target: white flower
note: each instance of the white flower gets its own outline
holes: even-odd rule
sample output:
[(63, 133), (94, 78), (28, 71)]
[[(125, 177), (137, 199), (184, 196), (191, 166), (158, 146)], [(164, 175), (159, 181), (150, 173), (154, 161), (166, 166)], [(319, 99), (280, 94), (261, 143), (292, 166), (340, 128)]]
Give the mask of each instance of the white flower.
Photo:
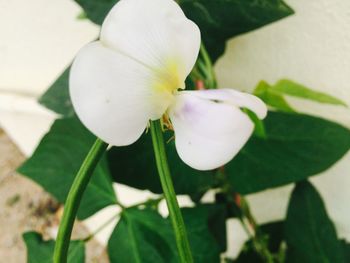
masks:
[(241, 111), (240, 107), (245, 107), (256, 113), (259, 118), (264, 118), (266, 114), (266, 106), (255, 96), (228, 89), (195, 91), (178, 91), (186, 86), (184, 82), (196, 62), (200, 46), (200, 31), (194, 23), (186, 18), (180, 7), (172, 0), (121, 0), (115, 5), (106, 18), (101, 29), (100, 40), (87, 45), (78, 54), (74, 61), (70, 74), (70, 93), (73, 105), (79, 118), (90, 131), (111, 145), (120, 146), (132, 144), (143, 134), (150, 120), (157, 120), (167, 113), (174, 127), (176, 148), (181, 159), (191, 167), (201, 170), (215, 169), (231, 160), (244, 145), (252, 133), (254, 126), (251, 120)]

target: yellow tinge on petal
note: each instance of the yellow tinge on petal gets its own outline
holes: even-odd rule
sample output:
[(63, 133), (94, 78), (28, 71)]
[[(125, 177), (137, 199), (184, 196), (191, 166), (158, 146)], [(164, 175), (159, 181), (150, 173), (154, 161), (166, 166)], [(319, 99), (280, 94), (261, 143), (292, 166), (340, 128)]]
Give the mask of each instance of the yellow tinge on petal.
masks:
[(163, 114), (167, 108), (172, 104), (175, 98), (174, 96), (177, 90), (185, 88), (184, 80), (180, 77), (181, 63), (178, 63), (176, 59), (169, 59), (164, 64), (164, 68), (154, 69), (154, 78), (152, 78), (151, 87), (153, 90), (155, 95), (154, 99), (155, 100), (155, 105), (158, 105), (159, 109), (162, 109)]
[(155, 83), (154, 82), (154, 87), (156, 91), (163, 92), (167, 91), (168, 92), (173, 93), (179, 89), (180, 88), (184, 88), (184, 84), (182, 79), (180, 79), (179, 68), (180, 70), (181, 66), (175, 59), (171, 59), (166, 62), (164, 68), (163, 68), (156, 70), (155, 69), (157, 76)]

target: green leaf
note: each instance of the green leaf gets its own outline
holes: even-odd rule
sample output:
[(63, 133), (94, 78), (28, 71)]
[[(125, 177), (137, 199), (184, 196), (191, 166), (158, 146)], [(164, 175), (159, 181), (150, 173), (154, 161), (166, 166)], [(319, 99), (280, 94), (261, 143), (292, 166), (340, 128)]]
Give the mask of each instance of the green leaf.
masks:
[(220, 263), (220, 253), (226, 251), (226, 213), (223, 206), (209, 205), (201, 205), (194, 208), (185, 208), (181, 209), (188, 234), (192, 252), (193, 252), (194, 262), (203, 263)]
[(242, 210), (241, 207), (238, 206), (234, 199), (237, 198), (233, 195), (229, 195), (226, 193), (219, 192), (215, 194), (215, 203), (218, 204), (224, 205), (226, 208), (227, 218), (242, 218), (243, 216)]
[(78, 13), (77, 19), (79, 20), (83, 20), (87, 19), (87, 16), (85, 12), (83, 10), (79, 15)]
[(83, 9), (86, 15), (90, 20), (99, 25), (101, 25), (104, 19), (108, 13), (114, 5), (114, 4), (118, 2), (118, 0), (75, 0)]
[(171, 227), (170, 222), (159, 215), (156, 211), (149, 209), (140, 210), (135, 208), (127, 209), (122, 213), (121, 218), (111, 236), (108, 243), (108, 252), (111, 263), (123, 263), (127, 262), (132, 263), (159, 263), (176, 262), (177, 254)]
[(269, 250), (273, 253), (277, 253), (279, 250), (282, 243), (284, 239), (284, 222), (280, 221), (276, 221), (278, 222), (273, 222), (264, 224), (260, 226), (259, 227), (262, 233), (268, 237), (268, 246)]
[(266, 133), (263, 121), (259, 119), (257, 115), (252, 111), (246, 108), (241, 109), (245, 112), (254, 124), (255, 128), (254, 129), (254, 135), (261, 138), (266, 138)]
[[(113, 147), (108, 153), (108, 157), (111, 173), (116, 182), (140, 189), (147, 189), (155, 193), (162, 193), (162, 190), (155, 162), (152, 143), (150, 134), (144, 134), (138, 141), (131, 145), (124, 147)], [(193, 169), (186, 165), (178, 156), (175, 147), (174, 140), (170, 138), (172, 134), (168, 133), (166, 135), (167, 140), (171, 140), (166, 144), (167, 155), (171, 173), (174, 181), (174, 186), (177, 194), (196, 194), (205, 192), (213, 186), (215, 182), (214, 173), (211, 171), (204, 172)]]
[[(121, 218), (113, 232), (108, 243), (108, 250), (111, 263), (125, 262), (136, 263), (144, 262), (175, 263), (179, 262), (179, 259), (170, 220), (162, 217), (155, 211), (147, 208), (142, 210), (135, 208), (131, 208), (123, 211)], [(226, 242), (225, 215), (221, 207), (213, 205), (204, 205), (199, 207), (182, 209), (184, 219), (195, 263), (220, 263), (220, 251), (226, 248)]]
[(340, 240), (341, 243), (343, 248), (345, 260), (345, 262), (350, 262), (350, 244), (345, 240)]
[(270, 85), (266, 82), (262, 81), (259, 83), (254, 91), (254, 95), (258, 96), (260, 98), (268, 105), (273, 107), (278, 110), (286, 112), (292, 112), (296, 111), (288, 104), (283, 95), (287, 95), (310, 100), (322, 103), (337, 105), (347, 106), (344, 102), (330, 95), (320, 92), (313, 90), (302, 85), (286, 79), (282, 79), (274, 85)]
[(243, 248), (236, 260), (233, 260), (234, 263), (265, 263), (261, 256), (255, 251), (254, 245), (252, 241), (250, 240), (245, 243)]
[(282, 95), (272, 89), (272, 88), (267, 82), (263, 81), (260, 81), (253, 93), (261, 99), (268, 105), (278, 110), (286, 112), (295, 112), (293, 108), (287, 102)]
[[(50, 130), (41, 141), (34, 153), (18, 170), (21, 173), (39, 184), (59, 201), (64, 203), (69, 190), (75, 176), (87, 154), (94, 142), (95, 138), (80, 122), (77, 118), (57, 119)], [(90, 216), (102, 208), (116, 202), (116, 200), (105, 158), (103, 158), (97, 167), (82, 199), (78, 212), (78, 219), (84, 219)]]
[(285, 232), (288, 249), (287, 254), (287, 263), (298, 262), (318, 263), (322, 262), (327, 263), (345, 263), (343, 248), (339, 240), (338, 242), (336, 231), (333, 224), (328, 216), (321, 197), (316, 190), (310, 183), (305, 181), (297, 184), (292, 194), (288, 209), (286, 222), (285, 223)]
[(273, 91), (283, 94), (296, 97), (310, 100), (315, 101), (320, 103), (324, 103), (337, 105), (348, 106), (343, 101), (325, 93), (313, 90), (295, 82), (285, 79), (279, 80), (276, 84), (271, 87)]
[[(23, 234), (23, 238), (27, 248), (27, 263), (53, 263), (53, 257), (55, 242), (54, 240), (44, 241), (41, 235), (35, 232), (27, 232)], [(71, 241), (68, 253), (68, 263), (85, 263), (85, 246), (83, 241), (78, 240), (76, 241)]]
[(39, 100), (39, 103), (50, 109), (55, 112), (67, 117), (70, 117), (74, 115), (74, 110), (70, 99), (69, 92), (69, 88), (68, 90), (69, 85), (68, 83), (70, 67), (68, 67), (62, 74), (41, 97)]
[(338, 124), (318, 118), (299, 114), (291, 114), (279, 112), (269, 112), (268, 116), (264, 121), (267, 135), (266, 139), (252, 137), (238, 155), (230, 162), (225, 166), (225, 170), (232, 185), (236, 191), (242, 194), (254, 193), (268, 188), (275, 187), (302, 180), (326, 170), (338, 161), (350, 149), (350, 131)]
[(179, 2), (187, 17), (195, 22), (200, 27), (202, 38), (213, 61), (223, 54), (225, 47), (225, 41), (240, 34), (248, 32), (293, 14), (293, 10), (284, 2), (280, 0), (214, 0), (180, 0)]

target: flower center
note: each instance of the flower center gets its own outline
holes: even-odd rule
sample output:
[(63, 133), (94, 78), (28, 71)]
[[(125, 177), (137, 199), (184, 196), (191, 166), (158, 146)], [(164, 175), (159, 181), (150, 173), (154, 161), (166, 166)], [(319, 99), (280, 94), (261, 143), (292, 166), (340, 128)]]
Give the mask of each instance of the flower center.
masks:
[(157, 92), (163, 92), (168, 93), (173, 95), (178, 89), (183, 88), (183, 84), (180, 79), (179, 75), (179, 63), (178, 63), (174, 60), (169, 60), (165, 65), (164, 67), (159, 70), (156, 71), (157, 76), (157, 80), (155, 84), (155, 88)]

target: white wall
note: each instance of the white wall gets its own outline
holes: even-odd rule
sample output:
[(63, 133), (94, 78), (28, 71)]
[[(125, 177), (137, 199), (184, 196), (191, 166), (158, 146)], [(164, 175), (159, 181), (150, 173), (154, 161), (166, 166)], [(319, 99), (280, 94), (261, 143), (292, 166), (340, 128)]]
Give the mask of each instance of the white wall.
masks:
[[(245, 90), (252, 90), (259, 80), (263, 79), (272, 83), (282, 78), (286, 77), (318, 90), (327, 92), (342, 99), (350, 106), (350, 2), (346, 0), (310, 0), (306, 1), (298, 0), (285, 0), (297, 11), (295, 15), (276, 23), (234, 39), (228, 42), (228, 53), (216, 64), (220, 87), (230, 87)], [(305, 111), (337, 120), (350, 127), (350, 115), (348, 110), (340, 107), (327, 107), (302, 101), (297, 105)]]
[(10, 135), (25, 154), (30, 155), (41, 136), (46, 132), (54, 116), (39, 105), (35, 105), (35, 101), (67, 66), (81, 46), (94, 39), (98, 36), (99, 28), (86, 20), (77, 20), (76, 18), (81, 11), (80, 7), (73, 1), (65, 0), (10, 0), (0, 0), (0, 124)]
[[(75, 20), (81, 9), (72, 1), (66, 0), (0, 0), (0, 124), (12, 137), (28, 156), (52, 122), (54, 115), (36, 104), (35, 100), (50, 84), (70, 62), (79, 48), (86, 43), (94, 39), (98, 34), (98, 28), (87, 21)], [(350, 1), (346, 0), (286, 0), (298, 13), (292, 17), (230, 41), (228, 47), (228, 53), (218, 61), (216, 68), (220, 86), (248, 90), (252, 90), (258, 81), (263, 79), (273, 83), (279, 79), (286, 77), (318, 90), (328, 92), (344, 100), (350, 105)], [(345, 158), (323, 175), (313, 179), (325, 198), (328, 211), (336, 223), (339, 234), (350, 239), (350, 211), (348, 201), (350, 197), (348, 189), (350, 185), (350, 153)], [(284, 217), (287, 200), (291, 187), (269, 191), (250, 196), (254, 212), (261, 223)], [(290, 100), (295, 106), (303, 111), (338, 121), (350, 128), (350, 110), (338, 107), (319, 105), (304, 101)], [(236, 239), (244, 240), (243, 233), (236, 235), (231, 233), (239, 230), (233, 221), (230, 225), (230, 254), (235, 254), (237, 250)], [(93, 228), (96, 224), (96, 217), (88, 220), (88, 225)], [(126, 189), (122, 193), (134, 197), (138, 195)], [(110, 211), (99, 214), (97, 220), (106, 216)], [(105, 240), (106, 232), (100, 239)]]
[[(220, 87), (228, 87), (251, 91), (260, 79), (273, 83), (282, 78), (289, 78), (310, 87), (333, 95), (343, 100), (350, 106), (350, 1), (344, 0), (311, 0), (307, 1), (299, 0), (286, 0), (296, 11), (296, 15), (290, 17), (277, 23), (239, 37), (229, 41), (227, 54), (218, 61), (216, 68)], [(339, 234), (350, 239), (350, 194), (349, 190), (350, 182), (350, 153), (323, 175), (312, 179), (325, 198), (328, 211), (337, 224)], [(251, 196), (255, 212), (263, 222), (284, 216), (287, 200), (291, 187), (265, 192)], [(322, 105), (301, 100), (289, 100), (298, 110), (337, 121), (350, 128), (350, 112), (348, 108)]]

